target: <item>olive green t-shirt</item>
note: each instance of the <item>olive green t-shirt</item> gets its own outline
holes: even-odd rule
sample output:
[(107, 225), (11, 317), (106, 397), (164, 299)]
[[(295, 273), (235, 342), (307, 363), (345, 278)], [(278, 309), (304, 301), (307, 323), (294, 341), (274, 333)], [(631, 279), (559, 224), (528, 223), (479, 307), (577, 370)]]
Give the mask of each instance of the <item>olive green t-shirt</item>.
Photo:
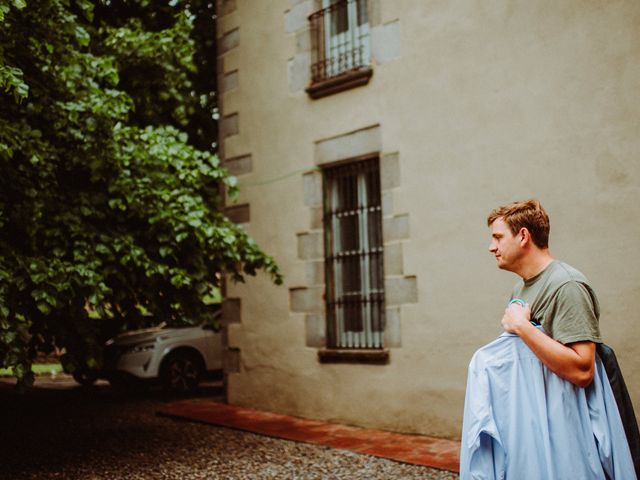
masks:
[(549, 336), (564, 344), (581, 341), (602, 342), (599, 329), (599, 306), (597, 298), (584, 275), (574, 268), (562, 262), (554, 260), (539, 274), (527, 280), (521, 280), (514, 288), (511, 298), (520, 298), (531, 306), (531, 319), (540, 323)]

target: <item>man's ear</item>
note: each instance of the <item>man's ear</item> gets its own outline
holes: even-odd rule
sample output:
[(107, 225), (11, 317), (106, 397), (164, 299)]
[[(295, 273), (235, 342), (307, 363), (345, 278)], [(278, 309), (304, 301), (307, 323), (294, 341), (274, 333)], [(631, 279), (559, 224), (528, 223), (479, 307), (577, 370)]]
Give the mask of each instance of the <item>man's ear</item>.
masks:
[(517, 238), (521, 246), (524, 246), (531, 242), (531, 237), (530, 233), (527, 228), (523, 227), (519, 231), (517, 235)]

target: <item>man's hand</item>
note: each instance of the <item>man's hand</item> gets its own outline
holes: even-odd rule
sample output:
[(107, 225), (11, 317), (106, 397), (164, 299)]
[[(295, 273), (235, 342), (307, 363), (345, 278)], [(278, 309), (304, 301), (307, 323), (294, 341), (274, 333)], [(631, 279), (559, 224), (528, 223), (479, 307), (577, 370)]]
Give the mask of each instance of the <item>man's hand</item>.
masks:
[(523, 327), (526, 327), (530, 325), (531, 312), (531, 308), (528, 304), (524, 307), (518, 303), (513, 302), (507, 307), (501, 321), (503, 329), (507, 332), (517, 334), (519, 335)]
[(506, 310), (501, 322), (505, 331), (519, 335), (539, 359), (552, 371), (561, 377), (579, 387), (586, 387), (591, 383), (595, 370), (595, 343), (588, 341), (576, 342), (564, 345), (548, 336), (547, 334), (530, 323), (531, 309), (529, 305), (523, 306), (514, 302), (509, 305)]

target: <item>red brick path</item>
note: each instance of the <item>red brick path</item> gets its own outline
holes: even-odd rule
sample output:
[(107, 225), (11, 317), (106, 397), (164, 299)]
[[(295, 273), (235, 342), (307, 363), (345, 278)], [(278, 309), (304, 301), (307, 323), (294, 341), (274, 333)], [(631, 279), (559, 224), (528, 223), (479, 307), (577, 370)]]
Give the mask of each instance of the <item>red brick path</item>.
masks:
[(394, 460), (407, 463), (427, 466), (457, 472), (459, 471), (459, 442), (418, 435), (409, 435), (372, 429), (367, 429), (298, 418), (290, 416), (245, 408), (203, 399), (195, 399), (169, 403), (161, 408), (158, 414), (192, 420), (289, 440), (318, 444)]

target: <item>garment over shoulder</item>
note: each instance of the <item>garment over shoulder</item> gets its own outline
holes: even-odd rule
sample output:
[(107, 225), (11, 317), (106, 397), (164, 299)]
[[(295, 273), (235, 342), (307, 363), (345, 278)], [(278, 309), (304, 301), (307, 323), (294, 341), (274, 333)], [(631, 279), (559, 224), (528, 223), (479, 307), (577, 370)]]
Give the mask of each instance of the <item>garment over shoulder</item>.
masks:
[(580, 388), (550, 372), (516, 334), (503, 333), (498, 339), (475, 352), (469, 366), (462, 433), (460, 475), (461, 480), (475, 479), (560, 480), (564, 479), (599, 480), (611, 479), (634, 480), (636, 476), (624, 430), (612, 391), (601, 361), (597, 357), (594, 379), (588, 388)]

